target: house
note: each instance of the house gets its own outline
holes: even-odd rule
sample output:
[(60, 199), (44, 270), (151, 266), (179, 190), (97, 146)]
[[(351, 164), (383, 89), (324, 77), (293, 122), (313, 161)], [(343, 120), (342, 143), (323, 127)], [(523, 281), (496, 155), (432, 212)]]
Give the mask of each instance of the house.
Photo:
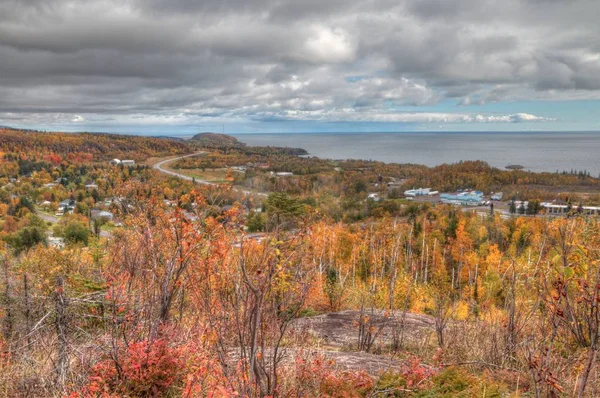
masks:
[(503, 192), (498, 192), (491, 196), (490, 200), (498, 201), (502, 200), (503, 196)]
[(58, 213), (65, 213), (70, 212), (72, 213), (76, 206), (76, 201), (71, 199), (67, 199), (62, 201), (58, 204)]
[(91, 211), (91, 218), (95, 220), (96, 219), (105, 219), (109, 221), (112, 221), (114, 217), (113, 213), (107, 211), (95, 209)]
[(49, 247), (53, 247), (59, 249), (60, 249), (64, 248), (65, 244), (64, 243), (64, 239), (60, 237), (48, 237), (48, 245)]
[(127, 166), (131, 166), (135, 165), (135, 161), (133, 160), (122, 160), (121, 163), (122, 165)]
[(527, 210), (529, 206), (529, 202), (527, 201), (513, 201), (516, 209), (519, 211), (519, 209), (523, 208), (523, 210)]
[(86, 190), (97, 190), (99, 185), (91, 183), (93, 184), (86, 184), (85, 187)]
[(381, 198), (378, 193), (370, 193), (367, 198), (368, 199), (372, 200), (376, 202), (380, 201), (381, 199)]

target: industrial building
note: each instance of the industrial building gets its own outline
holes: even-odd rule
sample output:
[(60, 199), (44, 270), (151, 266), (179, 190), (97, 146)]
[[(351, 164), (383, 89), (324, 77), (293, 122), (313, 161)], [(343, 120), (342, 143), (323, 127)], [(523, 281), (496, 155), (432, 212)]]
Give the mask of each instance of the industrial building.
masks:
[(420, 188), (418, 189), (414, 189), (408, 190), (404, 192), (404, 195), (408, 197), (425, 196), (433, 196), (438, 194), (440, 192), (436, 191), (432, 191), (431, 188)]
[[(552, 214), (557, 215), (566, 214), (570, 211), (578, 211), (579, 206), (572, 206), (547, 202), (542, 202), (541, 205), (546, 211), (546, 214)], [(600, 215), (600, 206), (581, 206), (581, 213), (588, 215)]]
[(479, 191), (473, 191), (469, 192), (460, 192), (455, 194), (445, 193), (441, 194), (440, 198), (440, 202), (445, 204), (449, 204), (471, 206), (478, 206), (484, 204), (483, 192)]

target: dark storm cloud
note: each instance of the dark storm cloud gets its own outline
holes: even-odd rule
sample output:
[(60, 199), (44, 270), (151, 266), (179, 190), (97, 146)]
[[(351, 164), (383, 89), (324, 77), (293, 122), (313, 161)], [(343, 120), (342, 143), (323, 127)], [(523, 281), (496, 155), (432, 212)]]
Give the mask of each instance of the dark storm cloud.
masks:
[[(600, 98), (600, 29), (596, 19), (600, 3), (590, 0), (561, 1), (545, 0), (365, 0), (361, 1), (325, 0), (204, 0), (3, 0), (0, 4), (0, 122), (20, 117), (24, 120), (106, 120), (108, 114), (116, 120), (188, 121), (203, 117), (231, 119), (351, 120), (466, 121), (489, 120), (467, 115), (423, 114), (390, 115), (395, 107), (430, 105), (449, 98), (464, 105), (489, 101), (536, 99), (550, 92), (553, 99)], [(536, 118), (507, 116), (499, 121), (528, 121)]]

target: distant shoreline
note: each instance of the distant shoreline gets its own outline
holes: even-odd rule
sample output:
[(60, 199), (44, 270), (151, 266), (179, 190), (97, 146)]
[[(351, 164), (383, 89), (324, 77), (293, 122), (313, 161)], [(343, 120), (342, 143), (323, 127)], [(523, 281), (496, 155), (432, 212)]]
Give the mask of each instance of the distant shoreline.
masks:
[[(588, 131), (400, 131), (378, 132), (371, 131), (367, 132), (261, 132), (225, 133), (243, 141), (242, 137), (261, 136), (294, 136), (298, 135), (307, 136), (336, 135), (344, 136), (349, 135), (411, 135), (415, 134), (424, 135), (437, 135), (441, 134), (448, 135), (496, 135), (500, 134), (505, 135), (541, 135), (545, 134), (558, 135), (591, 134), (598, 134), (600, 137), (600, 130), (592, 130)], [(176, 133), (155, 135), (151, 133), (149, 134), (138, 134), (149, 137), (172, 138), (180, 138), (185, 140), (189, 139), (195, 135), (194, 133), (184, 134)]]
[(325, 159), (352, 159), (373, 160), (387, 163), (418, 164), (433, 167), (443, 164), (453, 164), (461, 161), (480, 160), (500, 169), (504, 169), (508, 165), (521, 165), (524, 171), (541, 172), (585, 171), (596, 177), (600, 174), (600, 158), (596, 157), (600, 150), (600, 132), (536, 132), (469, 132), (367, 133), (293, 133), (279, 134), (269, 133), (235, 134), (230, 135), (251, 146), (272, 146), (305, 148), (310, 155)]

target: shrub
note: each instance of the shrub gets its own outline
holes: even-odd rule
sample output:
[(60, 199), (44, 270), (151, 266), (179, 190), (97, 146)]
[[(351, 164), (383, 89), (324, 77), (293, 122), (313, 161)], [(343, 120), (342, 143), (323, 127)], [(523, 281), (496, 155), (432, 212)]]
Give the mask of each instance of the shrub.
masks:
[(377, 381), (375, 385), (375, 391), (380, 392), (385, 392), (386, 396), (393, 397), (401, 397), (405, 395), (404, 391), (407, 389), (407, 380), (399, 373), (395, 373), (390, 371), (381, 375)]
[(281, 392), (281, 396), (304, 396), (311, 397), (315, 396), (324, 397), (363, 397), (368, 395), (372, 391), (374, 384), (373, 380), (365, 371), (341, 371), (334, 368), (334, 362), (329, 360), (324, 359), (321, 355), (305, 355), (301, 351), (296, 357), (294, 365), (291, 369), (283, 370), (287, 374), (282, 375), (286, 381)]
[(464, 369), (456, 367), (449, 367), (432, 378), (433, 387), (415, 396), (426, 398), (443, 396), (456, 397), (475, 397), (480, 396), (491, 397), (502, 397), (507, 395), (507, 389), (504, 385), (490, 381), (487, 376), (483, 375), (476, 377)]
[(343, 372), (336, 372), (323, 376), (320, 387), (320, 396), (331, 397), (365, 397), (373, 389), (374, 383), (372, 378), (364, 371), (355, 372), (349, 371)]
[(387, 372), (380, 376), (375, 385), (375, 390), (380, 392), (385, 391), (387, 396), (396, 397), (405, 396), (406, 392), (417, 391), (429, 387), (429, 382), (439, 369), (423, 365), (418, 357), (412, 355), (406, 362), (399, 373)]
[(246, 224), (247, 227), (249, 232), (253, 233), (254, 232), (259, 232), (264, 231), (266, 223), (265, 220), (264, 216), (260, 213), (252, 213), (248, 218)]
[(78, 221), (72, 220), (65, 225), (63, 233), (66, 240), (71, 243), (83, 243), (84, 245), (88, 244), (90, 234), (90, 230), (82, 223)]
[(95, 365), (92, 370), (92, 375), (85, 392), (92, 395), (113, 394), (121, 396), (134, 396), (138, 397), (163, 396), (176, 386), (182, 385), (185, 372), (184, 363), (181, 358), (179, 350), (168, 346), (166, 340), (158, 340), (153, 342), (143, 341), (129, 345), (117, 362), (111, 359), (107, 359)]
[(449, 367), (433, 378), (433, 382), (434, 386), (432, 390), (440, 394), (454, 394), (465, 391), (470, 386), (474, 383), (474, 378), (469, 373), (462, 369), (455, 367)]

